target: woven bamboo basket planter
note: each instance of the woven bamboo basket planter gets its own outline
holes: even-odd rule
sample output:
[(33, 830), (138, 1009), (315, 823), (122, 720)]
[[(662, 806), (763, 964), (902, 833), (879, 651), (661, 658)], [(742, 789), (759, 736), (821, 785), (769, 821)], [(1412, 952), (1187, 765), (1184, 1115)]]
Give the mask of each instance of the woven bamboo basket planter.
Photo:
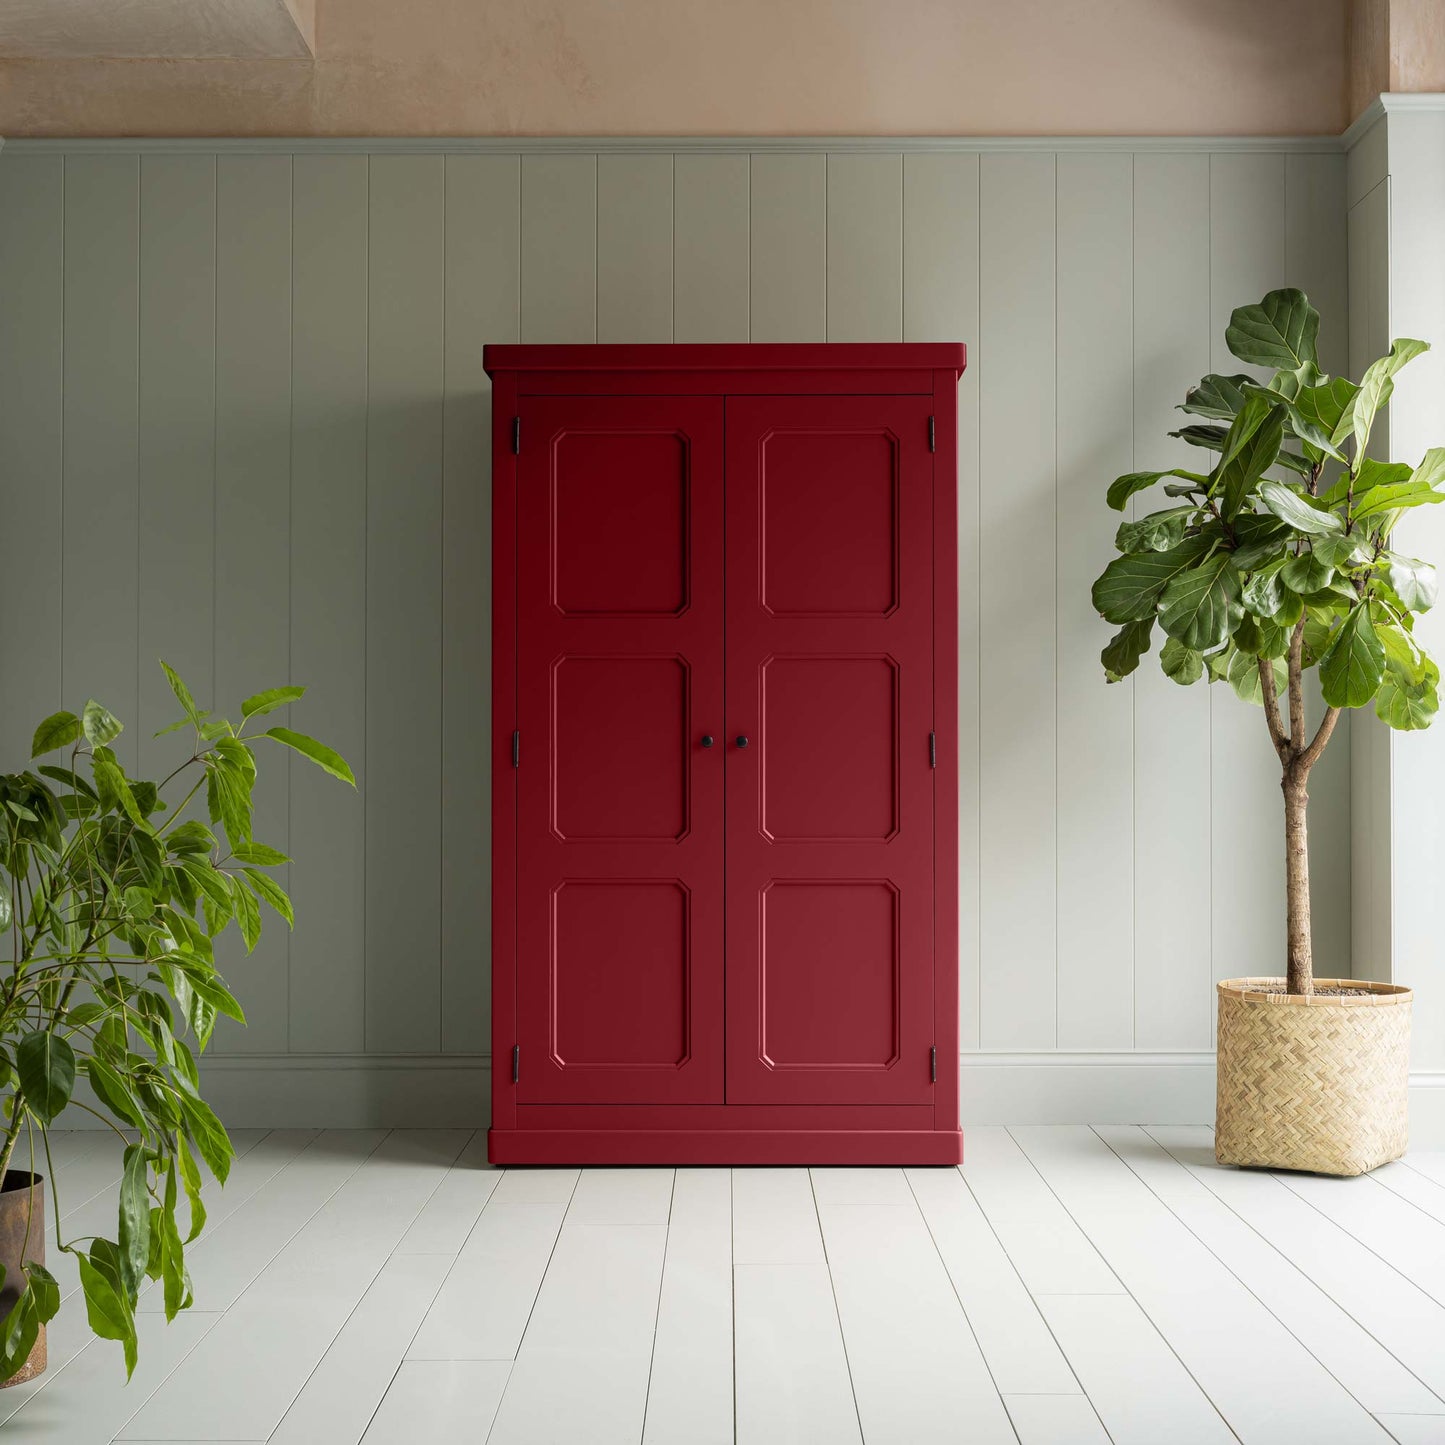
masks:
[(1316, 988), (1336, 986), (1368, 990), (1364, 996), (1293, 996), (1264, 990), (1284, 985), (1280, 979), (1242, 978), (1218, 983), (1218, 1018), (1216, 1158), (1223, 1164), (1291, 1169), (1334, 1175), (1357, 1175), (1404, 1155), (1408, 1140), (1407, 1082), (1412, 991), (1405, 987), (1352, 980), (1316, 980)]

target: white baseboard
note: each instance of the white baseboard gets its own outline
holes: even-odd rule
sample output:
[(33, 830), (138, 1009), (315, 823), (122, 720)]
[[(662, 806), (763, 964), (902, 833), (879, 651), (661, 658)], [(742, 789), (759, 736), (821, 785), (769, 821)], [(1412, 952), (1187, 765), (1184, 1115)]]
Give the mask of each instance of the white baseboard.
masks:
[[(489, 1055), (331, 1055), (215, 1054), (203, 1061), (203, 1092), (224, 1122), (238, 1128), (486, 1127), (489, 1117)], [(962, 1116), (966, 1125), (1108, 1123), (1213, 1124), (1215, 1075), (1213, 1052), (969, 1052), (961, 1056)], [(1410, 1076), (1412, 1144), (1424, 1148), (1445, 1148), (1445, 1071), (1418, 1071)], [(101, 1127), (94, 1117), (73, 1109), (66, 1114), (63, 1128)]]
[(1410, 1076), (1410, 1138), (1412, 1147), (1432, 1150), (1445, 1149), (1445, 1070), (1413, 1071)]
[(962, 1122), (977, 1125), (1057, 1123), (1062, 1124), (1213, 1124), (1215, 1103), (1215, 1063), (1213, 1051), (1148, 1053), (1118, 1050), (1075, 1052), (965, 1052), (962, 1057)]

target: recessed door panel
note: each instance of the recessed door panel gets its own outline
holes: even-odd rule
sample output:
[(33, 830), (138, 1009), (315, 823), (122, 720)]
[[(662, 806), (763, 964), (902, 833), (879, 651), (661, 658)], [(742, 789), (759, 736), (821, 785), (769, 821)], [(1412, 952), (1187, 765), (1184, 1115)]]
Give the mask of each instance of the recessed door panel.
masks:
[(843, 425), (833, 431), (791, 429), (784, 423), (760, 440), (758, 458), (762, 506), (762, 580), (764, 608), (775, 616), (883, 616), (897, 604), (899, 441), (887, 428)]
[(722, 735), (723, 633), (722, 401), (705, 397), (638, 398), (523, 397), (518, 465), (518, 1102), (523, 1103), (719, 1103), (723, 1101), (723, 748), (701, 746), (703, 734)]
[(761, 667), (762, 728), (767, 747), (761, 757), (763, 833), (774, 842), (885, 842), (898, 827), (898, 664), (892, 657), (844, 655), (770, 657)]
[[(891, 1070), (900, 1058), (899, 1001), (904, 985), (898, 926), (898, 894), (886, 880), (790, 880), (774, 881), (763, 890), (761, 914), (761, 974), (762, 1054), (771, 1070), (830, 1068), (879, 1071)], [(819, 1000), (836, 993), (847, 995), (848, 1009), (819, 1008)]]
[(677, 880), (651, 879), (576, 880), (561, 884), (553, 895), (551, 954), (554, 1019), (551, 1042), (553, 1064), (561, 1070), (574, 1067), (680, 1069), (689, 1061), (691, 1026), (689, 1006), (690, 938), (687, 889)]
[(556, 436), (552, 454), (553, 596), (558, 610), (569, 616), (664, 616), (678, 614), (687, 606), (688, 588), (690, 438), (677, 432), (592, 430), (577, 427)]
[(932, 460), (927, 445), (930, 404), (924, 397), (779, 397), (729, 398), (727, 413), (727, 775), (726, 779), (728, 1102), (746, 1104), (915, 1104), (933, 1097), (933, 794), (930, 746), (933, 718)]
[(554, 832), (564, 842), (611, 839), (619, 842), (678, 841), (688, 832), (690, 666), (683, 657), (567, 655), (555, 661), (552, 677), (554, 796)]

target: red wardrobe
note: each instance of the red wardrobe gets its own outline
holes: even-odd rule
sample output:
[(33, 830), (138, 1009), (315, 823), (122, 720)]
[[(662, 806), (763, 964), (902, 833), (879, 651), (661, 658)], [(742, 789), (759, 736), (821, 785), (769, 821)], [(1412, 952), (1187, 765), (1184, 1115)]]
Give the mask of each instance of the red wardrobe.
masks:
[(487, 346), (484, 366), (493, 380), (493, 1070), (490, 1158), (500, 1164), (938, 1164), (958, 1162), (956, 393), (965, 350), (956, 344)]

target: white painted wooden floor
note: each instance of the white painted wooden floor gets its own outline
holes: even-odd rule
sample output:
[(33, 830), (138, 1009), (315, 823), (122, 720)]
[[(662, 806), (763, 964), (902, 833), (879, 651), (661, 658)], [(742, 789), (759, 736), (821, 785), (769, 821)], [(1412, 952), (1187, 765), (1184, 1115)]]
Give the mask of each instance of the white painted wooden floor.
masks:
[[(489, 1170), (483, 1135), (457, 1131), (242, 1131), (230, 1185), (210, 1191), (211, 1224), (191, 1256), (198, 1306), (166, 1328), (155, 1296), (143, 1298), (141, 1364), (126, 1388), (118, 1347), (90, 1340), (69, 1257), (50, 1255), (68, 1297), (50, 1331), (50, 1370), (40, 1380), (0, 1393), (4, 1442), (273, 1442), (277, 1445), (572, 1445), (820, 1442), (1117, 1445), (1314, 1445), (1366, 1441), (1445, 1445), (1445, 1154), (1420, 1154), (1354, 1181), (1218, 1169), (1205, 1128), (1034, 1127), (968, 1130), (963, 1169)], [(107, 1134), (56, 1137), (67, 1234), (111, 1232), (119, 1154)]]

